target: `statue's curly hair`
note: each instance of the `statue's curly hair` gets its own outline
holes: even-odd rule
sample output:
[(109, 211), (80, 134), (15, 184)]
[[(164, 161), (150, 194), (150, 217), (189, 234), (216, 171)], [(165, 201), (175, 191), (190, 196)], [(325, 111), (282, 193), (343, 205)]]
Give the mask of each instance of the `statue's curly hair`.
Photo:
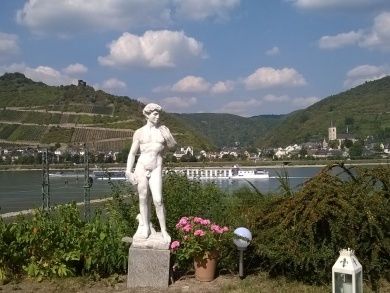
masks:
[(144, 115), (148, 115), (153, 112), (156, 111), (160, 112), (162, 111), (162, 107), (159, 105), (154, 103), (150, 103), (148, 104), (144, 107), (143, 112)]

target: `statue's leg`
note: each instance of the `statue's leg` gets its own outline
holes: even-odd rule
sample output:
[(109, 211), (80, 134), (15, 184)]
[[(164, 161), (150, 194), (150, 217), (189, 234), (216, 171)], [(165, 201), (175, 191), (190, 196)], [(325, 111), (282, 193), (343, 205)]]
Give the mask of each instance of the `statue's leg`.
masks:
[(140, 214), (142, 222), (142, 226), (139, 226), (139, 228), (137, 231), (137, 236), (138, 236), (145, 239), (149, 237), (150, 233), (151, 233), (149, 224), (150, 220), (150, 210), (148, 202), (148, 181), (146, 177), (144, 177), (138, 176), (138, 185), (139, 205)]
[(156, 168), (156, 169), (152, 171), (151, 176), (149, 180), (149, 185), (151, 192), (154, 204), (156, 209), (156, 213), (158, 218), (164, 242), (169, 243), (171, 242), (171, 238), (167, 231), (166, 224), (166, 219), (165, 210), (162, 197), (162, 179), (161, 170), (160, 168)]

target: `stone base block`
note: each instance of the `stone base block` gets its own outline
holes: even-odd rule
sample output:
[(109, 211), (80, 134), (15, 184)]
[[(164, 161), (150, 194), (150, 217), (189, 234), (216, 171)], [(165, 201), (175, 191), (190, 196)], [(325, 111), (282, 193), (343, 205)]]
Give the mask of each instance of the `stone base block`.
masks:
[(170, 250), (166, 249), (151, 249), (139, 248), (131, 246), (129, 249), (128, 266), (127, 288), (145, 287), (160, 288), (167, 288), (169, 284), (170, 258)]

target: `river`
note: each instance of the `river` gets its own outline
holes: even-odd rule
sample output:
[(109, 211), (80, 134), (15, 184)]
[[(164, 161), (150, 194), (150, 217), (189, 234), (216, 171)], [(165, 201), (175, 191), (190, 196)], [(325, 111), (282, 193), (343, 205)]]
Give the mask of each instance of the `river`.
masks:
[[(2, 171), (0, 174), (0, 214), (41, 207), (42, 203), (42, 176), (41, 171)], [(84, 197), (84, 176), (82, 171), (73, 171), (70, 177), (50, 177), (50, 197), (52, 205), (74, 201), (78, 202), (82, 202)], [(306, 166), (304, 167), (267, 168), (263, 168), (270, 173), (270, 179), (259, 179), (250, 181), (263, 193), (278, 191), (279, 185), (278, 175), (283, 173), (283, 170), (287, 172), (289, 179), (290, 186), (296, 190), (301, 184), (319, 172), (322, 167), (314, 166)], [(110, 196), (111, 186), (106, 180), (95, 180), (90, 190), (90, 195), (91, 199), (100, 199)], [(244, 180), (236, 180), (232, 181), (226, 180), (215, 180), (214, 182), (223, 189), (229, 191), (249, 184)]]

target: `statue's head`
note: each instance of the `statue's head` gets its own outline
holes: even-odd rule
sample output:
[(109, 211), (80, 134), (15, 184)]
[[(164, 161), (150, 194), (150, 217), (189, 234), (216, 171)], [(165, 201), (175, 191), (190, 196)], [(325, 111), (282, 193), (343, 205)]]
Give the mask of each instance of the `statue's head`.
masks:
[(162, 111), (162, 109), (160, 105), (154, 103), (150, 103), (146, 105), (143, 110), (143, 114), (146, 116), (147, 116), (153, 112), (155, 111), (160, 112)]

